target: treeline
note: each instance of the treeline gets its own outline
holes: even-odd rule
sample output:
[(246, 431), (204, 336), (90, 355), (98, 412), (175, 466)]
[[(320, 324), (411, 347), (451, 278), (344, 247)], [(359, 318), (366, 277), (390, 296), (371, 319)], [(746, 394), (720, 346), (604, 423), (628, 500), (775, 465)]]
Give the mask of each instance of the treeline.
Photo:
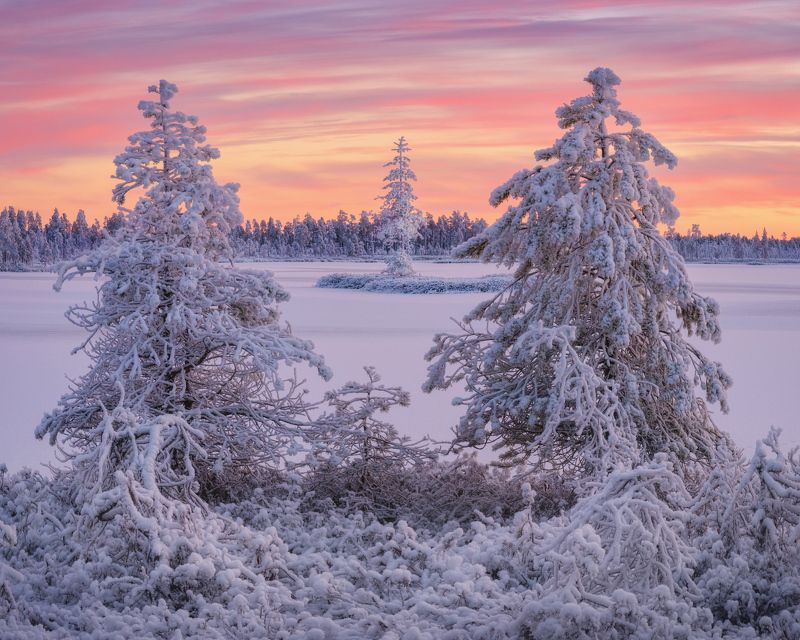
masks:
[(760, 234), (756, 233), (751, 237), (735, 234), (702, 235), (696, 227), (689, 234), (667, 233), (668, 239), (686, 261), (707, 263), (722, 262), (800, 262), (800, 237), (788, 238), (784, 232), (781, 239), (769, 236), (765, 228)]
[[(315, 218), (309, 214), (287, 222), (276, 220), (251, 220), (235, 229), (231, 241), (239, 258), (292, 259), (335, 257), (368, 257), (385, 255), (385, 248), (379, 236), (379, 225), (374, 213), (364, 211), (357, 217), (342, 211), (335, 219)], [(43, 223), (40, 214), (7, 207), (0, 212), (0, 270), (16, 270), (50, 264), (74, 257), (95, 247), (103, 237), (105, 231), (114, 232), (123, 222), (122, 216), (117, 214), (89, 226), (84, 211), (79, 211), (73, 222), (56, 210), (48, 222)], [(413, 244), (413, 254), (421, 256), (440, 256), (449, 254), (452, 248), (487, 228), (483, 219), (471, 219), (468, 214), (455, 211), (449, 215), (436, 218), (429, 214), (424, 217), (419, 236)]]
[[(375, 213), (364, 211), (357, 217), (341, 210), (336, 218), (328, 220), (320, 218), (316, 219), (309, 214), (285, 223), (273, 219), (248, 221), (234, 231), (232, 242), (238, 257), (268, 258), (357, 257), (383, 256), (386, 252), (383, 241), (379, 235), (380, 224)], [(485, 229), (488, 223), (481, 219), (471, 219), (468, 214), (455, 211), (448, 216), (442, 215), (435, 219), (431, 214), (426, 214), (419, 229), (419, 235), (410, 248), (415, 256), (440, 256), (449, 254), (454, 247)]]
[(122, 224), (124, 219), (121, 214), (115, 214), (101, 223), (96, 221), (90, 225), (83, 211), (79, 210), (74, 220), (70, 221), (67, 216), (56, 209), (45, 224), (38, 212), (16, 210), (11, 206), (0, 211), (0, 270), (17, 270), (40, 265), (49, 265), (81, 254), (95, 247), (103, 237), (106, 230), (112, 232)]
[[(315, 218), (309, 214), (287, 222), (275, 220), (251, 220), (236, 228), (231, 239), (238, 257), (262, 259), (347, 258), (380, 257), (385, 256), (385, 248), (379, 236), (379, 225), (374, 213), (366, 211), (357, 216), (342, 211), (335, 219)], [(72, 258), (95, 247), (107, 232), (114, 232), (123, 222), (122, 214), (117, 214), (89, 224), (83, 211), (79, 211), (73, 220), (56, 210), (45, 223), (39, 213), (7, 207), (0, 211), (0, 270), (9, 271), (36, 268)], [(688, 235), (670, 232), (666, 236), (688, 262), (800, 262), (800, 238), (774, 238), (764, 231), (751, 237), (734, 234), (702, 235), (696, 225)], [(425, 216), (411, 251), (417, 256), (447, 256), (454, 247), (485, 229), (487, 224), (482, 218), (473, 219), (466, 213), (455, 211), (448, 216)]]

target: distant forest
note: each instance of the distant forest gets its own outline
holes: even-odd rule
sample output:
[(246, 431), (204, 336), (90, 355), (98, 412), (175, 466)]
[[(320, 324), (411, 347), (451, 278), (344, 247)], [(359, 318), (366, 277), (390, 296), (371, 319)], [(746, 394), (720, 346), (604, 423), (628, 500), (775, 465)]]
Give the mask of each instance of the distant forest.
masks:
[[(358, 217), (341, 211), (336, 218), (327, 220), (307, 214), (286, 223), (272, 219), (248, 221), (234, 230), (232, 239), (238, 258), (267, 259), (382, 258), (387, 252), (379, 236), (379, 225), (373, 212), (362, 212)], [(83, 211), (79, 211), (73, 220), (56, 210), (46, 223), (38, 213), (6, 207), (0, 213), (0, 270), (9, 271), (41, 268), (78, 255), (96, 246), (107, 232), (114, 232), (123, 222), (122, 214), (114, 214), (103, 221), (89, 224)], [(703, 235), (697, 225), (693, 225), (691, 232), (684, 236), (669, 229), (667, 236), (679, 253), (689, 262), (800, 262), (800, 238), (772, 237), (765, 230), (750, 237), (734, 234)], [(437, 218), (427, 214), (412, 249), (415, 256), (435, 257), (448, 255), (455, 246), (485, 229), (487, 224), (485, 220), (471, 218), (468, 214), (455, 211), (448, 216), (441, 215)]]

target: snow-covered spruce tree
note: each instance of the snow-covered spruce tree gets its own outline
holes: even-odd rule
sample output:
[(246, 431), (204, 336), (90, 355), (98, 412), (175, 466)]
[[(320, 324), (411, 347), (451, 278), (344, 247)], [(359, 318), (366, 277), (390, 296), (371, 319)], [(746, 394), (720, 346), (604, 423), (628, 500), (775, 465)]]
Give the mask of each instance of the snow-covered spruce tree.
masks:
[(437, 454), (425, 446), (425, 441), (413, 442), (409, 437), (400, 435), (392, 424), (378, 418), (377, 413), (384, 413), (396, 406), (408, 406), (410, 399), (408, 392), (399, 387), (389, 387), (381, 383), (381, 378), (374, 367), (365, 366), (366, 382), (348, 382), (340, 388), (328, 392), (324, 395), (332, 410), (321, 415), (315, 422), (307, 438), (311, 443), (310, 466), (314, 469), (310, 478), (316, 497), (330, 497), (335, 499), (364, 500), (372, 511), (380, 510), (382, 503), (397, 503), (403, 491), (402, 483), (408, 470), (434, 460)]
[[(295, 337), (280, 324), (276, 304), (289, 297), (268, 273), (233, 269), (228, 234), (241, 220), (236, 184), (217, 185), (209, 164), (220, 152), (205, 143), (205, 129), (194, 117), (169, 109), (177, 86), (164, 81), (149, 88), (158, 98), (138, 105), (151, 127), (129, 137), (130, 143), (115, 160), (117, 181), (112, 197), (127, 218), (122, 228), (89, 254), (63, 265), (54, 288), (80, 275), (93, 272), (99, 281), (97, 301), (70, 307), (68, 319), (90, 335), (75, 351), (84, 350), (91, 360), (90, 370), (76, 381), (36, 429), (36, 435), (64, 448), (87, 475), (84, 486), (111, 492), (117, 485), (134, 483), (156, 502), (160, 491), (185, 497), (199, 487), (202, 496), (233, 488), (250, 476), (279, 468), (295, 445), (306, 408), (302, 386), (284, 367), (305, 362), (327, 379), (331, 374), (310, 343)], [(137, 189), (144, 190), (132, 210), (123, 207), (127, 196)], [(118, 475), (120, 468), (130, 477)]]
[(411, 149), (402, 135), (393, 148), (397, 155), (383, 166), (392, 167), (384, 180), (384, 195), (379, 198), (384, 201), (379, 215), (380, 223), (380, 236), (386, 246), (391, 252), (387, 260), (386, 274), (397, 276), (406, 276), (414, 274), (410, 252), (413, 241), (418, 237), (422, 219), (421, 212), (413, 204), (417, 198), (413, 191), (412, 181), (416, 181), (416, 175), (410, 167), (410, 159), (407, 154)]
[(400, 436), (394, 426), (378, 418), (375, 414), (379, 412), (388, 412), (393, 406), (409, 406), (410, 395), (400, 387), (388, 387), (381, 383), (381, 378), (374, 367), (367, 366), (363, 369), (367, 375), (366, 382), (349, 382), (340, 388), (326, 393), (325, 397), (333, 411), (324, 415), (317, 421), (317, 425), (324, 437), (319, 437), (320, 450), (327, 461), (337, 464), (362, 466), (381, 461), (395, 460), (400, 463), (416, 451), (405, 446), (409, 439)]
[(513, 282), (503, 292), (479, 305), (463, 319), (460, 335), (438, 335), (427, 358), (432, 361), (424, 388), (428, 391), (463, 382), (469, 394), (458, 402), (467, 409), (456, 430), (457, 443), (475, 446), (493, 444), (507, 463), (531, 461), (587, 473), (604, 473), (619, 462), (629, 467), (664, 450), (680, 461), (711, 455), (720, 436), (695, 388), (700, 386), (707, 400), (727, 409), (725, 389), (732, 383), (719, 364), (708, 360), (681, 332), (718, 342), (720, 334), (717, 303), (694, 292), (681, 258), (659, 232), (658, 224), (673, 222), (678, 215), (671, 190), (650, 177), (643, 163), (648, 160), (674, 168), (677, 159), (650, 134), (642, 131), (638, 117), (620, 108), (616, 88), (621, 80), (609, 69), (597, 68), (587, 76), (593, 92), (556, 109), (559, 126), (567, 132), (550, 147), (536, 152), (535, 159), (549, 163), (520, 171), (490, 195), (493, 206), (516, 199), (494, 225), (456, 249), (456, 254), (515, 268)]

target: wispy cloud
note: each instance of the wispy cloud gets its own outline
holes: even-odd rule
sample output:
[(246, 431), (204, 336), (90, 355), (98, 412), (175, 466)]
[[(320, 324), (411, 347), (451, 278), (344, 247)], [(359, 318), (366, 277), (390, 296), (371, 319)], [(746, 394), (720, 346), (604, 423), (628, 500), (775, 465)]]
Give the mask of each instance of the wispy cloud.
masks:
[(5, 97), (0, 107), (0, 176), (9, 204), (46, 210), (82, 206), (97, 217), (109, 213), (110, 161), (143, 122), (134, 108), (148, 85), (165, 76), (181, 86), (174, 106), (202, 117), (211, 142), (222, 149), (217, 175), (242, 183), (243, 207), (247, 216), (335, 215), (339, 208), (356, 211), (373, 206), (392, 139), (402, 133), (412, 141), (421, 207), (439, 213), (456, 208), (491, 217), (486, 194), (518, 167), (532, 164), (532, 150), (550, 143), (558, 134), (552, 112), (559, 104), (586, 91), (581, 79), (594, 65), (611, 66), (623, 79), (622, 102), (644, 119), (644, 125), (684, 159), (675, 173), (664, 178), (678, 193), (685, 226), (696, 221), (709, 230), (750, 231), (755, 218), (776, 232), (800, 233), (800, 217), (788, 214), (800, 199), (800, 181), (791, 178), (800, 166), (800, 8), (794, 0), (694, 2), (686, 0), (596, 2), (584, 0), (491, 3), (487, 0), (385, 2), (360, 0), (346, 2), (158, 1), (0, 0), (0, 86)]

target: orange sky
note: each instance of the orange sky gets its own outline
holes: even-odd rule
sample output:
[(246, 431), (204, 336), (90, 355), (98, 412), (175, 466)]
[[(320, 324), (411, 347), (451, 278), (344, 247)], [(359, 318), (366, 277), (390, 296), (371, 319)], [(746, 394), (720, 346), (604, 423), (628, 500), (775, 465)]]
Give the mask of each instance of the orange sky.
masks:
[(72, 215), (79, 207), (100, 218), (111, 213), (112, 159), (125, 145), (126, 137), (146, 124), (135, 107), (149, 85), (164, 77), (180, 86), (173, 107), (199, 116), (223, 156), (214, 166), (219, 181), (239, 181), (245, 217), (286, 219), (309, 212), (322, 217), (374, 208), (393, 140), (403, 133), (411, 143), (419, 207), (436, 215), (458, 209), (493, 220), (497, 213), (487, 203), (489, 192), (521, 167), (533, 165), (533, 150), (550, 144), (559, 134), (552, 111), (562, 103), (588, 91), (582, 79), (593, 66), (609, 66), (622, 78), (621, 101), (680, 159), (676, 171), (657, 173), (675, 191), (682, 215), (676, 227), (682, 231), (697, 222), (704, 232), (752, 232), (765, 226), (771, 234), (800, 235), (800, 4), (794, 0), (738, 2), (544, 0), (496, 3), (488, 0), (377, 2), (264, 2), (63, 0), (0, 2), (0, 79), (4, 97), (0, 107), (0, 204), (49, 213), (55, 207)]

